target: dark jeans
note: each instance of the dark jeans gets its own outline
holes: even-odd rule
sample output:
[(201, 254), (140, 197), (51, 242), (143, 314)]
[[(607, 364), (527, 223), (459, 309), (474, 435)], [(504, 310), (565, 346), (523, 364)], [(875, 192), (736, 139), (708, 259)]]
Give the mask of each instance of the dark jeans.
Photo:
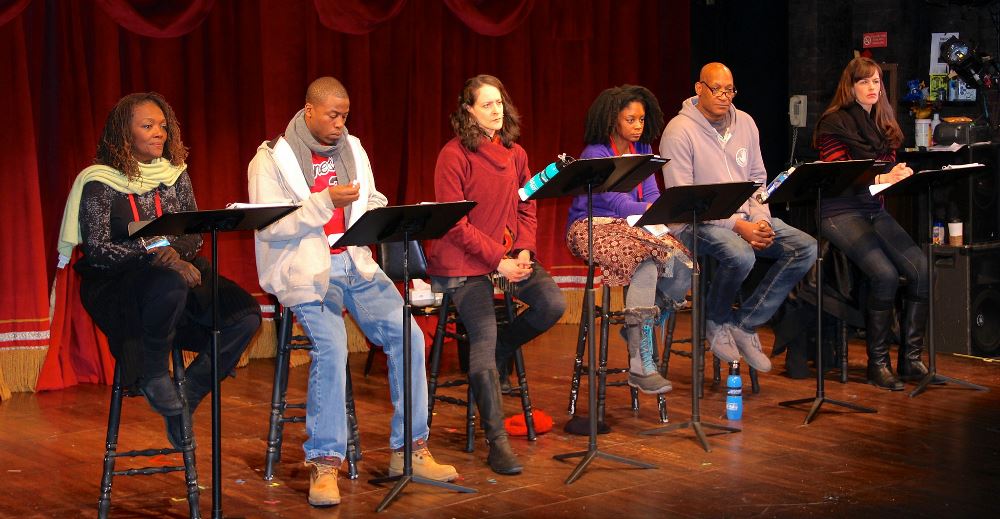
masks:
[(849, 259), (854, 262), (870, 281), (868, 309), (885, 310), (893, 307), (900, 273), (909, 280), (906, 290), (910, 299), (926, 302), (928, 298), (929, 282), (925, 255), (913, 240), (884, 209), (872, 214), (849, 213), (823, 218), (822, 223), (823, 236), (844, 252)]
[(565, 300), (558, 286), (543, 267), (535, 262), (532, 275), (527, 279), (515, 284), (515, 297), (528, 305), (528, 309), (515, 318), (511, 324), (505, 327), (499, 338), (493, 299), (494, 287), (487, 276), (469, 276), (461, 285), (451, 289), (452, 297), (460, 318), (467, 331), (470, 343), (469, 373), (474, 373), (496, 367), (496, 350), (498, 342), (510, 355), (516, 349), (548, 329), (560, 319), (565, 310)]

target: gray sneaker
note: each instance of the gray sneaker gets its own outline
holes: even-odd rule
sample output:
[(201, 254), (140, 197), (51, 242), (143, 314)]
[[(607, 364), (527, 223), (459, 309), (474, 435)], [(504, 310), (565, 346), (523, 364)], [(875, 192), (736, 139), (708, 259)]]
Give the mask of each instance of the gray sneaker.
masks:
[(627, 382), (629, 386), (637, 389), (641, 392), (647, 394), (662, 394), (672, 391), (672, 385), (670, 381), (666, 379), (656, 372), (651, 373), (646, 375), (642, 375), (629, 372)]
[(710, 319), (706, 319), (706, 332), (708, 344), (710, 349), (715, 356), (725, 363), (729, 363), (739, 359), (739, 353), (727, 326), (717, 324)]
[(759, 372), (764, 373), (771, 370), (772, 365), (768, 357), (763, 353), (761, 343), (759, 337), (756, 332), (748, 332), (737, 326), (731, 323), (727, 323), (725, 327), (729, 332), (736, 346), (748, 365)]

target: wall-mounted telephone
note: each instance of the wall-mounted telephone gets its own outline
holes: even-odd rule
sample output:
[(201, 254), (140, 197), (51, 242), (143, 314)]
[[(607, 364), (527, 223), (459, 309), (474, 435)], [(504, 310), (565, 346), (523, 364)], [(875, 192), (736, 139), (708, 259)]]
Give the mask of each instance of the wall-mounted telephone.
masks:
[(807, 111), (807, 95), (792, 95), (789, 100), (789, 117), (791, 126), (796, 127), (806, 127)]

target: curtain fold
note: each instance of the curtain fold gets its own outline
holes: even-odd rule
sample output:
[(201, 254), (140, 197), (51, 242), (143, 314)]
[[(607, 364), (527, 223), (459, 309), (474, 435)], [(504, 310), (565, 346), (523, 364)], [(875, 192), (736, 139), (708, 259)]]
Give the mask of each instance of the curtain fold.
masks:
[(0, 26), (4, 25), (20, 15), (31, 0), (4, 0), (0, 2)]
[(383, 23), (397, 15), (407, 1), (405, 0), (314, 0), (314, 5), (321, 23), (325, 26), (335, 31), (355, 35), (367, 34)]
[(189, 33), (201, 24), (214, 6), (215, 0), (174, 0), (167, 2), (153, 2), (141, 0), (96, 0), (97, 4), (113, 19), (123, 27), (139, 35), (155, 38), (176, 38)]
[[(158, 2), (69, 2), (34, 0), (0, 29), (1, 61), (8, 73), (0, 77), (0, 106), (6, 122), (0, 129), (8, 153), (0, 172), (0, 270), (0, 380), (0, 390), (31, 391), (48, 347), (48, 359), (38, 388), (52, 389), (77, 382), (102, 382), (111, 368), (99, 335), (77, 302), (72, 278), (55, 283), (55, 310), (64, 312), (49, 319), (49, 283), (56, 278), (56, 239), (66, 195), (77, 173), (92, 162), (108, 110), (125, 93), (154, 90), (163, 94), (176, 111), (189, 152), (188, 165), (199, 207), (207, 210), (247, 199), (246, 167), (259, 145), (283, 132), (291, 116), (303, 106), (305, 89), (314, 78), (328, 74), (343, 80), (351, 99), (350, 132), (360, 138), (370, 157), (378, 187), (394, 205), (434, 200), (433, 175), (439, 149), (453, 136), (448, 120), (464, 80), (478, 73), (494, 74), (504, 82), (521, 114), (522, 144), (534, 172), (543, 168), (560, 153), (580, 154), (585, 113), (600, 90), (625, 83), (641, 84), (654, 91), (669, 119), (691, 91), (688, 39), (690, 6), (686, 0), (609, 0), (456, 4), (513, 27), (505, 36), (484, 36), (451, 14), (454, 6), (437, 1), (381, 2), (366, 14), (371, 31), (358, 35), (331, 29), (321, 20), (315, 2), (275, 0), (226, 0), (172, 3), (164, 14), (150, 11)], [(571, 298), (569, 320), (580, 313), (576, 287), (586, 270), (563, 244), (569, 198), (538, 202), (538, 256)], [(251, 233), (222, 233), (219, 271), (269, 304), (258, 285)], [(140, 18), (157, 27), (181, 27), (179, 20), (203, 17), (181, 36), (164, 38), (132, 31), (107, 11), (105, 5), (132, 6)], [(608, 22), (615, 14), (637, 21), (637, 38), (621, 39)], [(34, 364), (7, 359), (33, 350)], [(9, 12), (14, 3), (0, 3), (0, 16)]]
[(531, 13), (534, 6), (534, 0), (444, 0), (449, 9), (467, 26), (478, 34), (489, 36), (502, 36), (507, 35), (523, 23)]

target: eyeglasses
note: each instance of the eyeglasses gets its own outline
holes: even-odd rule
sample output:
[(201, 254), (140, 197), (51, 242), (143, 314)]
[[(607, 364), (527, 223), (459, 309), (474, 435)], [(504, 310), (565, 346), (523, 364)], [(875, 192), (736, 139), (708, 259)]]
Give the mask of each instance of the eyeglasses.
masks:
[(709, 89), (713, 96), (720, 98), (725, 96), (731, 99), (737, 95), (737, 89), (724, 89), (721, 87), (713, 87), (709, 85), (703, 81), (698, 82), (702, 84)]

